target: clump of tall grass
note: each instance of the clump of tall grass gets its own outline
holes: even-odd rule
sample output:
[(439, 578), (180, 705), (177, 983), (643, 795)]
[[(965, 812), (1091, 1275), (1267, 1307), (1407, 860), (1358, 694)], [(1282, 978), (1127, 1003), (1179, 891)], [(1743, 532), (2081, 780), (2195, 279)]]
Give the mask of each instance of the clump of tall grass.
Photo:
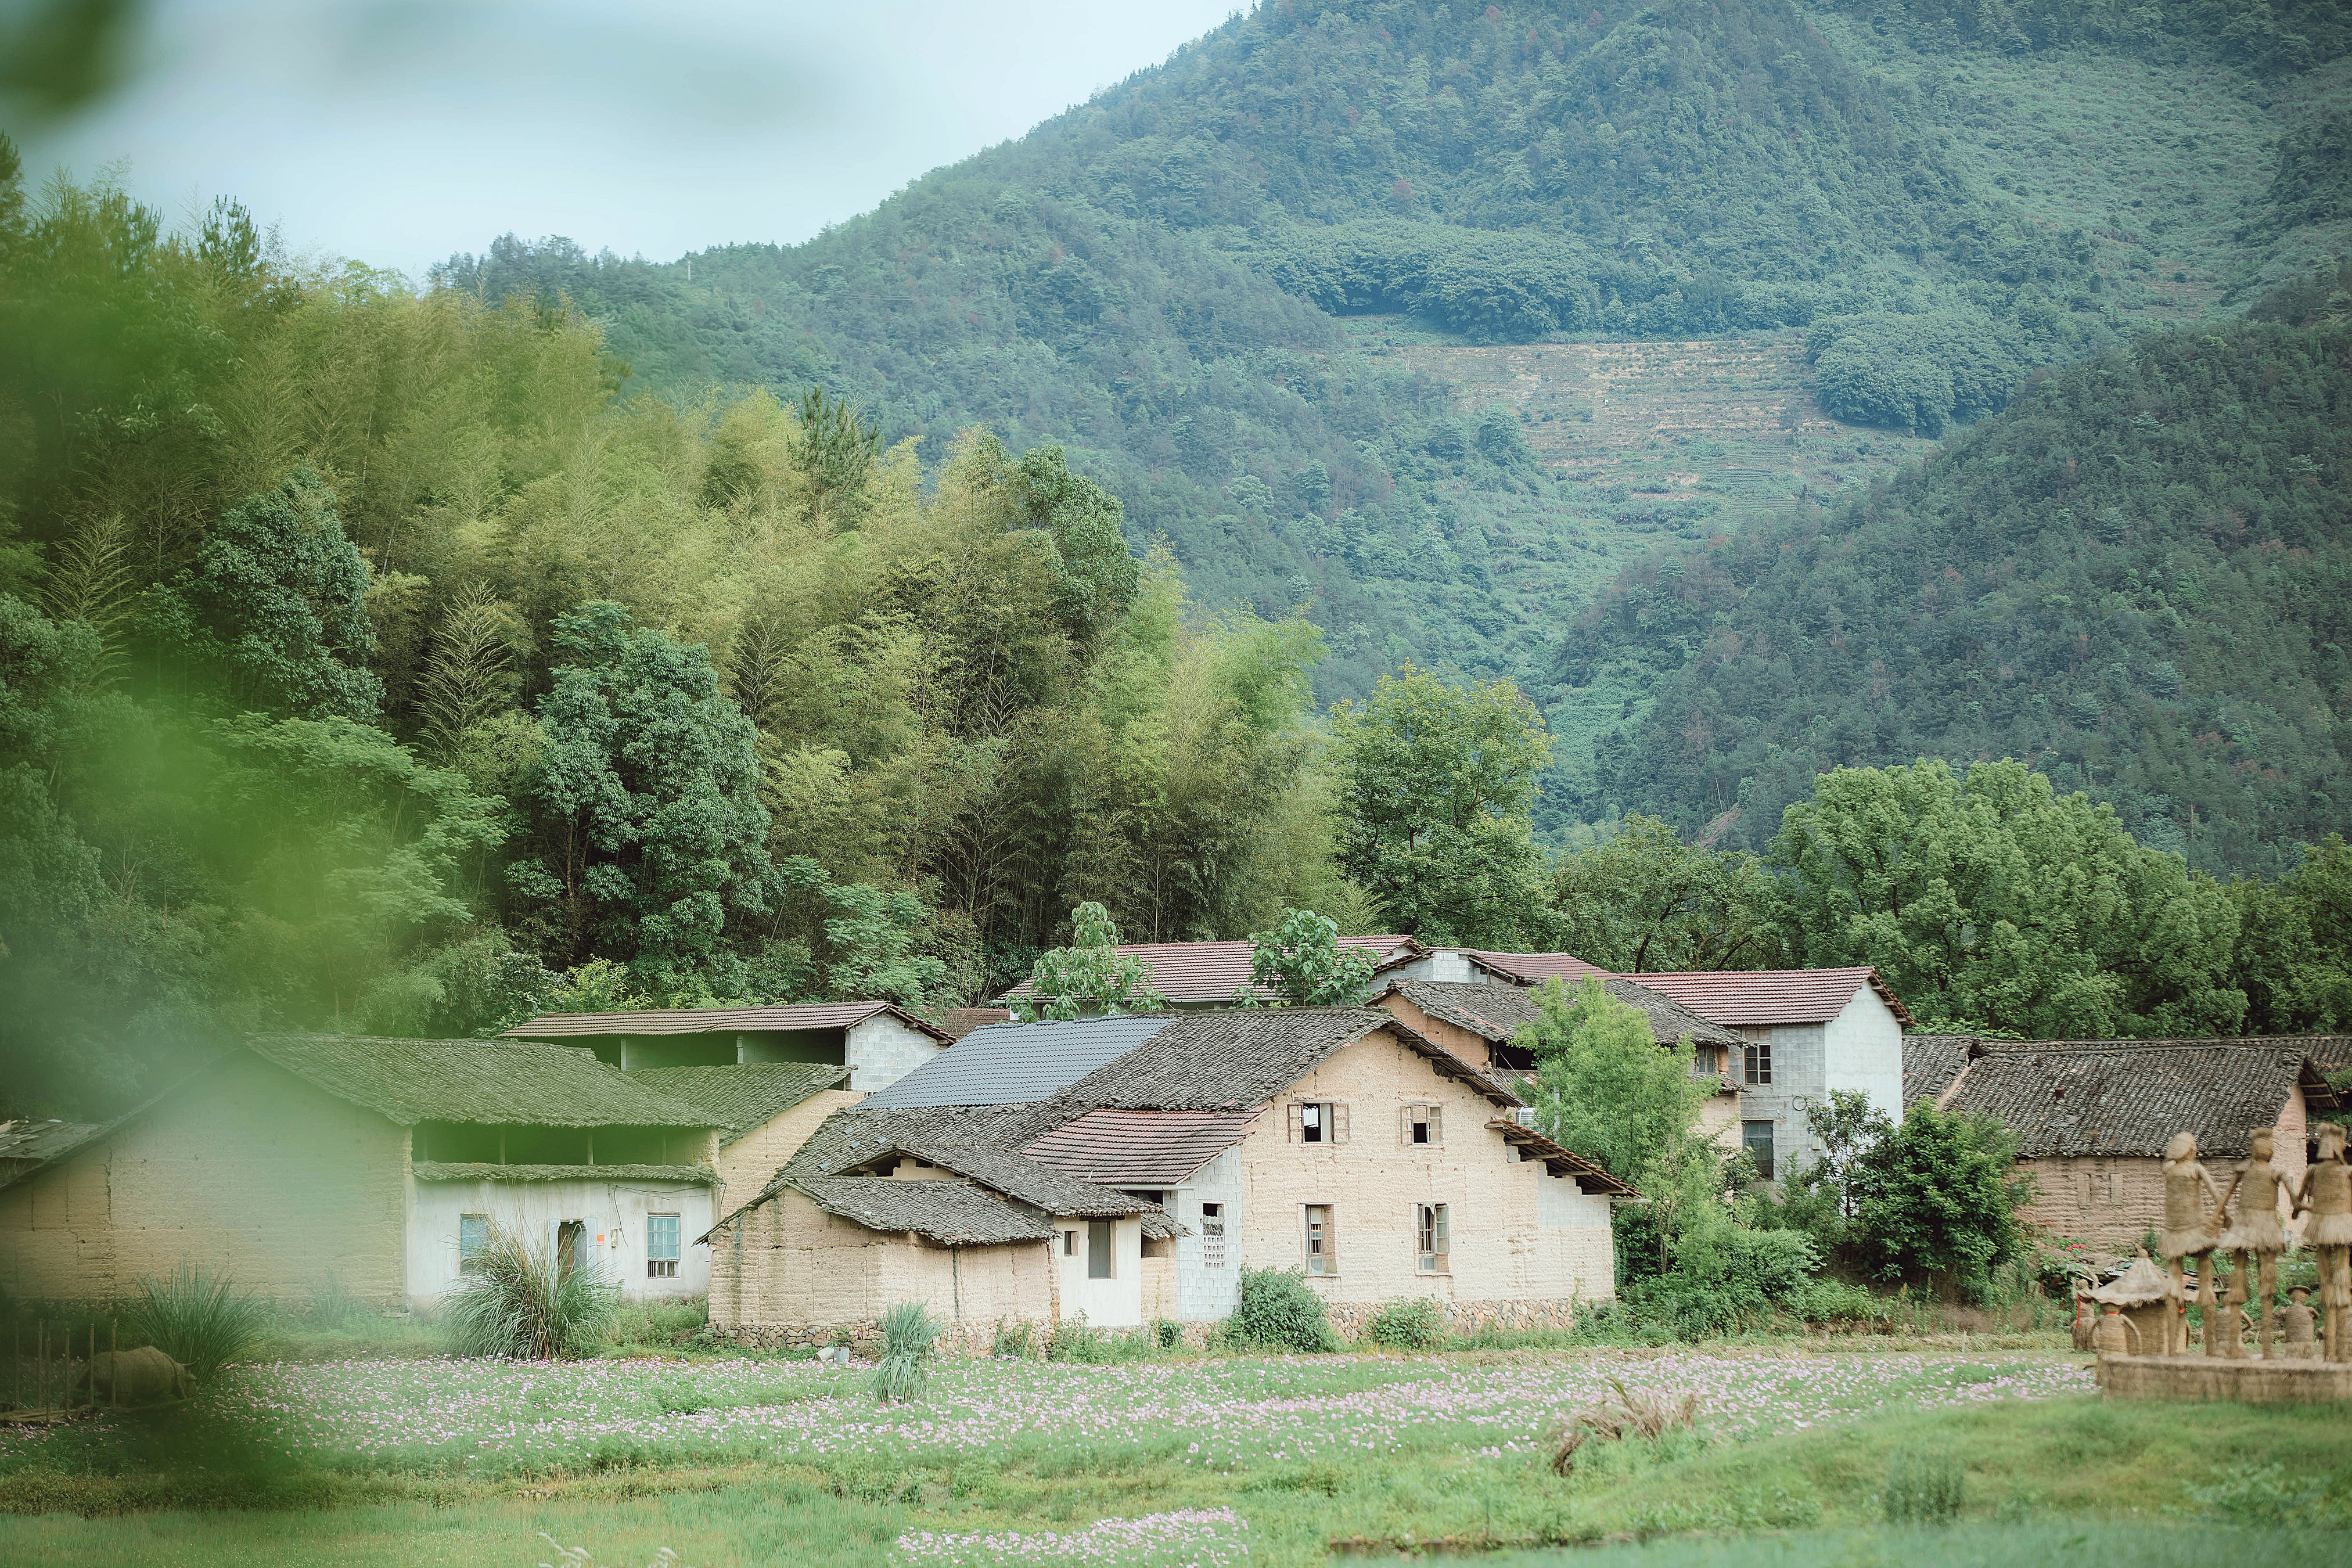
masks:
[(920, 1302), (902, 1302), (888, 1309), (881, 1319), (883, 1347), (880, 1359), (866, 1379), (868, 1388), (882, 1405), (919, 1401), (928, 1389), (929, 1358), (941, 1326)]
[(1656, 1438), (1670, 1431), (1692, 1428), (1696, 1425), (1697, 1405), (1696, 1394), (1685, 1392), (1676, 1399), (1642, 1390), (1629, 1390), (1621, 1380), (1609, 1378), (1615, 1398), (1575, 1412), (1556, 1425), (1549, 1435), (1551, 1470), (1563, 1478), (1574, 1471), (1576, 1452), (1591, 1438), (1615, 1443), (1630, 1436)]
[(138, 1295), (129, 1302), (124, 1323), (129, 1344), (151, 1343), (187, 1368), (201, 1384), (253, 1348), (264, 1338), (270, 1309), (246, 1291), (237, 1290), (228, 1274), (210, 1272), (198, 1266), (183, 1265), (163, 1279), (144, 1278), (138, 1282)]
[(1892, 1458), (1882, 1497), (1883, 1514), (1888, 1523), (1948, 1523), (1958, 1516), (1964, 1501), (1964, 1469), (1951, 1455), (1899, 1450)]
[(473, 1271), (462, 1277), (444, 1305), (443, 1323), (456, 1354), (545, 1360), (586, 1356), (611, 1324), (617, 1302), (617, 1289), (587, 1263), (564, 1269), (551, 1248), (534, 1248), (516, 1232), (493, 1225), (480, 1247), (469, 1256)]

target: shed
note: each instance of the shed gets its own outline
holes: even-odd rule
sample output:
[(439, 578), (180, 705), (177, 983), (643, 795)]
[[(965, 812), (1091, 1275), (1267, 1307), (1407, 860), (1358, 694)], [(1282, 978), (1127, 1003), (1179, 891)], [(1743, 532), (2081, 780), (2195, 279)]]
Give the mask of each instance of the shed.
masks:
[(825, 1063), (761, 1062), (738, 1065), (645, 1068), (629, 1076), (705, 1113), (719, 1131), (715, 1160), (718, 1181), (713, 1214), (723, 1214), (758, 1192), (827, 1116), (864, 1098), (847, 1087), (852, 1068)]
[(544, 1016), (508, 1029), (503, 1037), (558, 1042), (591, 1049), (601, 1060), (632, 1071), (653, 1068), (791, 1062), (848, 1067), (850, 1089), (866, 1092), (885, 1087), (929, 1059), (955, 1038), (948, 1031), (885, 1000), (814, 1004), (781, 1004), (739, 1008), (643, 1009), (625, 1012)]

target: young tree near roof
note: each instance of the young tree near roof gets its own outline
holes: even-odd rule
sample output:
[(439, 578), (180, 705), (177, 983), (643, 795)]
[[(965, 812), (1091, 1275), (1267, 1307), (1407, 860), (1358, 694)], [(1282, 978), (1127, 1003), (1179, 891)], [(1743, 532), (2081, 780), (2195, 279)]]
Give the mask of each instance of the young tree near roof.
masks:
[(1342, 870), (1373, 895), (1392, 928), (1433, 942), (1506, 950), (1519, 945), (1541, 904), (1539, 852), (1532, 841), (1528, 814), (1551, 747), (1544, 721), (1533, 704), (1508, 679), (1460, 688), (1410, 665), (1381, 679), (1369, 702), (1341, 702), (1331, 718), (1338, 767), (1343, 781), (1336, 855)]
[(1963, 1020), (2037, 1038), (2226, 1034), (2239, 1027), (2246, 1000), (2226, 982), (2239, 918), (2223, 889), (2172, 855), (2141, 847), (2122, 828), (2109, 806), (2054, 793), (2047, 778), (2013, 761), (1973, 763), (1963, 776), (1939, 759), (1904, 767), (1838, 769), (1819, 778), (1812, 799), (1790, 806), (1767, 858), (1786, 872), (1786, 927), (1796, 965), (1871, 964), (1922, 1019)]
[(2016, 1139), (1992, 1119), (1947, 1114), (1924, 1099), (1912, 1104), (1903, 1121), (1873, 1143), (1856, 1161), (1853, 1232), (1859, 1246), (1883, 1279), (1937, 1278), (1980, 1296), (1992, 1268), (2018, 1251), (2023, 1237), (2015, 1212), (2031, 1195), (2032, 1177), (2011, 1177)]
[[(1273, 931), (1253, 933), (1253, 982), (1272, 985), (1284, 1005), (1308, 1006), (1347, 1006), (1360, 1001), (1376, 963), (1370, 950), (1340, 946), (1337, 922), (1312, 910), (1289, 909)], [(1255, 998), (1246, 988), (1235, 1000), (1249, 1004)]]
[(1150, 972), (1140, 959), (1118, 953), (1118, 931), (1101, 904), (1087, 901), (1073, 910), (1074, 944), (1045, 952), (1035, 962), (1030, 978), (1032, 996), (1014, 1002), (1013, 1014), (1020, 1022), (1065, 1021), (1090, 1015), (1114, 1016), (1164, 1007), (1168, 1000), (1151, 987)]

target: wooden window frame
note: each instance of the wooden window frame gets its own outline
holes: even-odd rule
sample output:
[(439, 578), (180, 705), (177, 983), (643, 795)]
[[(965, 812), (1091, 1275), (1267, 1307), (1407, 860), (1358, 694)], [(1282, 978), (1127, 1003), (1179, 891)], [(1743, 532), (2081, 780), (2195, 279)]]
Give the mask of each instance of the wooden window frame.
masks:
[[(1305, 1260), (1305, 1271), (1310, 1278), (1335, 1278), (1339, 1272), (1336, 1240), (1336, 1205), (1329, 1204), (1307, 1204), (1302, 1205), (1302, 1255)], [(1321, 1233), (1317, 1235), (1318, 1215), (1320, 1215)]]
[[(1302, 1144), (1312, 1143), (1319, 1147), (1334, 1147), (1349, 1142), (1349, 1116), (1347, 1103), (1328, 1100), (1298, 1100), (1290, 1102), (1286, 1109), (1286, 1133), (1290, 1142)], [(1311, 1108), (1315, 1112), (1315, 1138), (1307, 1137), (1307, 1113)]]
[[(1400, 1130), (1400, 1145), (1405, 1147), (1443, 1147), (1442, 1103), (1425, 1102), (1407, 1102), (1401, 1109)], [(1415, 1137), (1417, 1131), (1424, 1135)]]
[(1774, 1180), (1777, 1163), (1777, 1135), (1774, 1122), (1768, 1119), (1746, 1119), (1741, 1123), (1742, 1150), (1754, 1156), (1756, 1146), (1749, 1134), (1749, 1129), (1763, 1129), (1766, 1150), (1764, 1158), (1757, 1162), (1759, 1179)]
[[(646, 1214), (646, 1265), (648, 1279), (676, 1279), (678, 1275), (683, 1251), (682, 1214), (677, 1212)], [(656, 1249), (663, 1245), (660, 1230), (667, 1229), (667, 1256), (664, 1257)], [(669, 1221), (667, 1227), (657, 1226), (656, 1221)]]
[(1418, 1273), (1428, 1275), (1450, 1275), (1450, 1205), (1441, 1203), (1416, 1205), (1416, 1268)]

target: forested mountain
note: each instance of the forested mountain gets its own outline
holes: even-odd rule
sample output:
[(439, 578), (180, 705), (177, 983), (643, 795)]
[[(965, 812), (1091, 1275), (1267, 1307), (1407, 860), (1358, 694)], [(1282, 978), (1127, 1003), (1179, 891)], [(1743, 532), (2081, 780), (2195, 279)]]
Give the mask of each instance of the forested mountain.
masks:
[(2108, 802), (2139, 842), (2187, 853), (2193, 866), (2274, 876), (2296, 865), (2299, 843), (2344, 827), (2352, 795), (2352, 326), (2345, 308), (2350, 270), (2316, 276), (2268, 298), (2245, 323), (2190, 332), (2162, 331), (2033, 382), (2004, 410), (1860, 500), (1654, 559), (1604, 594), (1565, 639), (1559, 673), (1570, 705), (1649, 700), (1638, 720), (1601, 731), (1573, 809), (1589, 818), (1619, 809), (1654, 813), (1728, 845), (1762, 847), (1821, 770), (1919, 758), (2029, 758), (2060, 784)]
[[(1551, 631), (1506, 605), (1489, 577), (1485, 495), (1560, 499), (1507, 416), (1458, 413), (1445, 386), (1356, 351), (1338, 315), (1381, 311), (1458, 341), (1527, 341), (1562, 331), (1680, 336), (1809, 326), (1825, 407), (1841, 417), (1931, 430), (1998, 406), (2018, 374), (2116, 341), (2114, 305), (2140, 289), (2142, 197), (2093, 150), (2050, 143), (2100, 195), (2060, 223), (2005, 174), (1997, 184), (1952, 150), (1951, 124), (1979, 110), (1932, 59), (1887, 69), (1868, 26), (1836, 34), (1784, 0), (1618, 0), (1576, 7), (1273, 0), (1021, 139), (926, 176), (871, 213), (799, 247), (737, 246), (658, 267), (511, 238), (438, 269), (450, 287), (564, 292), (594, 317), (640, 379), (687, 395), (711, 382), (844, 388), (935, 460), (963, 425), (985, 421), (1014, 449), (1053, 441), (1123, 497), (1133, 542), (1163, 532), (1203, 597), (1276, 614), (1309, 598), (1333, 649), (1318, 679), (1325, 696), (1356, 692), (1403, 656), (1527, 677)], [(2206, 3), (2192, 20), (2080, 4), (1968, 10), (1952, 48), (2138, 48), (2249, 73), (2295, 71), (2343, 50), (2333, 7)], [(1945, 13), (1861, 8), (1881, 30), (1943, 45)], [(2252, 225), (2323, 222), (2249, 192)], [(2234, 277), (2267, 254), (2252, 241), (2214, 264)]]

